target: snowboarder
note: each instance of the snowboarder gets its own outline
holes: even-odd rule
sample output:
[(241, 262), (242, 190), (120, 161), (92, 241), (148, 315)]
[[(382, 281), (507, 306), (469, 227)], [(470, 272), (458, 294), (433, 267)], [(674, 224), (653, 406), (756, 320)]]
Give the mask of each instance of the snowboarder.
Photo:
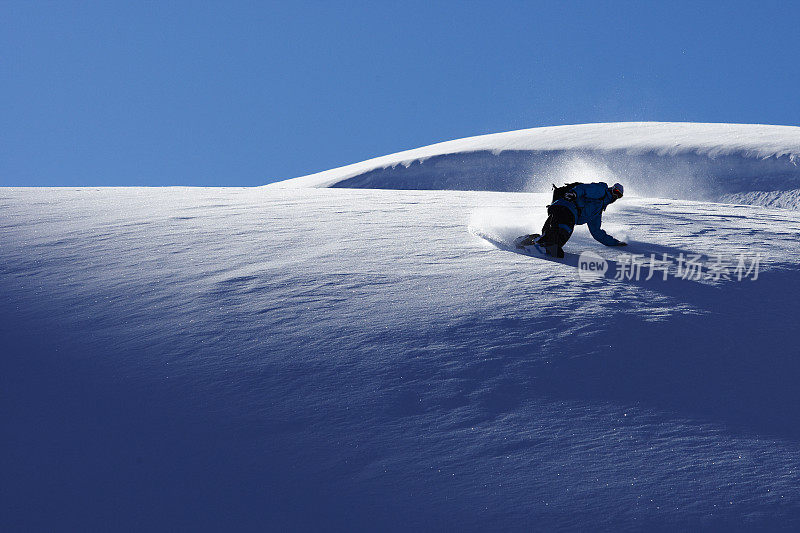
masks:
[(526, 236), (519, 241), (518, 247), (532, 245), (550, 255), (557, 257), (564, 257), (563, 247), (570, 237), (575, 225), (587, 224), (591, 235), (598, 241), (607, 246), (624, 246), (628, 244), (613, 237), (601, 229), (602, 215), (607, 206), (623, 196), (623, 186), (617, 183), (610, 187), (603, 182), (585, 184), (581, 183), (573, 183), (560, 187), (554, 187), (553, 201), (548, 207), (548, 217), (543, 227), (541, 236), (536, 234)]

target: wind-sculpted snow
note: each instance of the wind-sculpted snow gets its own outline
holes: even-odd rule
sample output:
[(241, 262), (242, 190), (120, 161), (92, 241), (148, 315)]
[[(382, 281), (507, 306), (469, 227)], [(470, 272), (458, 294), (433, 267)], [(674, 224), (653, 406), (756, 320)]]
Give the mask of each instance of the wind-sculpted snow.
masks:
[[(605, 530), (792, 529), (800, 525), (800, 360), (792, 336), (800, 309), (798, 269), (800, 214), (786, 210), (668, 200), (626, 199), (608, 208), (604, 227), (630, 241), (627, 252), (650, 255), (762, 253), (766, 256), (757, 280), (579, 280), (573, 260), (551, 261), (518, 254), (509, 244), (517, 234), (539, 229), (548, 196), (491, 192), (170, 188), (77, 190), (0, 189), (0, 310), (2, 410), (0, 527), (4, 530), (477, 530)], [(617, 264), (621, 250), (601, 247), (580, 227), (566, 248), (572, 255), (588, 249)]]
[(800, 189), (788, 190), (756, 191), (727, 194), (720, 197), (721, 201), (729, 203), (760, 205), (767, 207), (785, 208), (790, 209), (800, 210)]
[[(674, 123), (616, 123), (538, 128), (455, 140), (373, 159), (360, 163), (274, 184), (268, 187), (333, 187), (435, 190), (468, 190), (545, 192), (553, 182), (590, 181), (624, 182), (630, 194), (651, 197), (722, 201), (736, 194), (737, 202), (762, 203), (765, 194), (783, 196), (783, 192), (800, 188), (800, 128), (784, 126)], [(769, 204), (797, 208), (796, 201)]]

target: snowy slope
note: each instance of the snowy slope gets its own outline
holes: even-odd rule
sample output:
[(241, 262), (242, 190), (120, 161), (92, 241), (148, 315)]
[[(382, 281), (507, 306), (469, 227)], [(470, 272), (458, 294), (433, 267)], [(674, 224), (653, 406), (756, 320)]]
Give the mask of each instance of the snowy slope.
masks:
[(540, 192), (547, 190), (552, 182), (605, 180), (625, 182), (631, 193), (639, 196), (752, 203), (799, 208), (797, 192), (800, 186), (800, 128), (788, 126), (648, 122), (632, 123), (591, 124), (537, 128), (459, 139), (389, 155), (307, 176), (279, 182), (267, 187), (333, 187), (518, 191)]
[[(727, 255), (758, 252), (767, 254), (757, 281), (578, 280), (574, 257), (558, 263), (510, 251), (511, 238), (541, 226), (547, 195), (527, 193), (270, 188), (253, 189), (0, 189), (0, 332), (4, 347), (1, 364), (0, 524), (4, 530), (59, 529), (445, 530), (788, 528), (800, 526), (800, 362), (794, 338), (800, 291), (800, 212), (687, 201), (628, 198), (608, 208), (604, 227), (629, 241), (631, 253)], [(589, 250), (617, 262), (619, 250), (601, 247), (580, 227), (567, 251)]]

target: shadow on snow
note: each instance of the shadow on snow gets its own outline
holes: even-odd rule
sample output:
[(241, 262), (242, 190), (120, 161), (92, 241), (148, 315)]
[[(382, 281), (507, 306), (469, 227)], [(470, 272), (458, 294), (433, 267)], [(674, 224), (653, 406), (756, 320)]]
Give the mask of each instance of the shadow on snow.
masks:
[[(620, 265), (609, 260), (608, 279), (585, 284), (588, 292), (601, 283), (632, 284), (668, 297), (677, 305), (689, 305), (697, 311), (657, 320), (632, 315), (630, 310), (619, 310), (608, 316), (600, 331), (565, 339), (549, 344), (552, 355), (544, 365), (538, 358), (520, 364), (517, 384), (509, 387), (506, 400), (513, 405), (533, 394), (568, 399), (604, 400), (668, 411), (675, 415), (724, 424), (731, 431), (769, 435), (796, 440), (800, 438), (800, 426), (794, 423), (800, 416), (800, 350), (793, 335), (799, 310), (800, 278), (795, 270), (781, 269), (761, 272), (756, 280), (748, 279), (710, 284), (671, 278), (665, 281), (657, 274), (650, 280), (615, 280), (612, 274)], [(636, 241), (626, 248), (630, 253), (688, 255), (694, 252)], [(569, 253), (562, 259), (538, 255), (538, 259), (560, 263), (578, 269), (578, 255)], [(530, 255), (503, 242), (487, 239), (500, 249)], [(527, 328), (524, 324), (509, 325), (514, 328)]]

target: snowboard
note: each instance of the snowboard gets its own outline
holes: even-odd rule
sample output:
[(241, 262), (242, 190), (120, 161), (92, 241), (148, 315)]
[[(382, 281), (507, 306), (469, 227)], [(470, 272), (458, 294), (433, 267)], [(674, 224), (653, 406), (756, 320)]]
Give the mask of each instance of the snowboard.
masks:
[(536, 253), (564, 259), (565, 255), (563, 249), (555, 245), (547, 247), (540, 246), (536, 242), (539, 238), (541, 234), (531, 234), (518, 237), (514, 242), (516, 248), (532, 253)]

